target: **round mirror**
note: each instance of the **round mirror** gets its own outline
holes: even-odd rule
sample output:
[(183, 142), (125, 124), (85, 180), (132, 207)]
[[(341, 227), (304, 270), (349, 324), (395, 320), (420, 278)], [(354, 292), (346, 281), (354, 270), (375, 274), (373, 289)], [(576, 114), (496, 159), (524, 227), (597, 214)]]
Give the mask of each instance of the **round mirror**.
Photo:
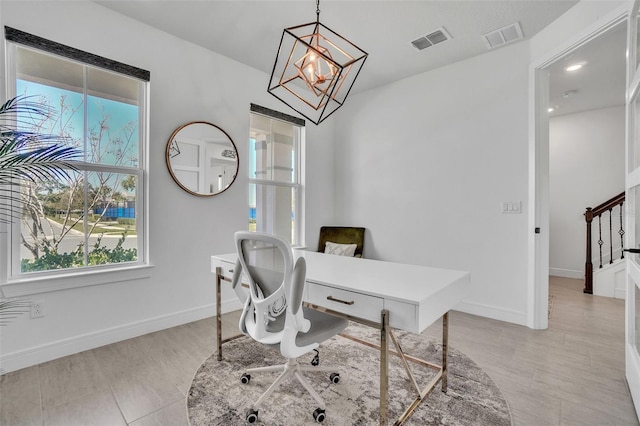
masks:
[(170, 137), (167, 144), (165, 157), (168, 169), (173, 179), (182, 189), (196, 196), (211, 196), (221, 193), (231, 186), (236, 177), (238, 169), (238, 153), (235, 145), (227, 133), (220, 128), (208, 122), (197, 121), (185, 124), (175, 130)]

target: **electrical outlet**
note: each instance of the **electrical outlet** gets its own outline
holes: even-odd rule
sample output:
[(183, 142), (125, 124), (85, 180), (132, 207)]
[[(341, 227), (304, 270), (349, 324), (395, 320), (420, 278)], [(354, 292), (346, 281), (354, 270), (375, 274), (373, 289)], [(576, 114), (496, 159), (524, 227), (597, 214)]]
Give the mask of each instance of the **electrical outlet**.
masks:
[(31, 302), (30, 313), (30, 317), (31, 319), (44, 317), (44, 302), (42, 301), (33, 301)]

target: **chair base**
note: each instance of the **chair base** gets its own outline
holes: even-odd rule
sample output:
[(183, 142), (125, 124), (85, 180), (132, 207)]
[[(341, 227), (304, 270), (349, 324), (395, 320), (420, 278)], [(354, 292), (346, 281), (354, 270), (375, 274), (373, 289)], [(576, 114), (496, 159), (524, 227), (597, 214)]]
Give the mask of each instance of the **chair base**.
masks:
[(248, 412), (255, 413), (256, 419), (258, 407), (268, 398), (284, 380), (293, 376), (298, 380), (317, 403), (318, 407), (313, 414), (315, 420), (320, 422), (324, 419), (325, 403), (321, 396), (314, 390), (302, 373), (308, 371), (315, 372), (335, 372), (330, 376), (330, 380), (334, 383), (338, 383), (339, 379), (339, 374), (335, 373), (336, 367), (325, 367), (309, 365), (302, 365), (295, 359), (288, 359), (286, 364), (282, 365), (271, 366), (254, 368), (246, 370), (241, 379), (244, 384), (249, 382), (251, 373), (272, 372), (282, 372), (279, 376), (250, 408)]

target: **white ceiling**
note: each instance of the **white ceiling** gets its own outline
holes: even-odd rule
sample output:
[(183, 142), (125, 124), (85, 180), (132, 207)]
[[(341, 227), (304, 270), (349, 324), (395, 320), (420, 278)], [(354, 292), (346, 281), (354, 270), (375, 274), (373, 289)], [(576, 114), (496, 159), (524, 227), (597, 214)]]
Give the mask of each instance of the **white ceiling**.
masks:
[[(624, 105), (625, 100), (626, 72), (626, 47), (627, 25), (623, 22), (571, 53), (547, 67), (550, 72), (550, 106), (557, 108), (550, 115), (552, 116), (614, 106)], [(568, 66), (577, 63), (584, 64), (582, 68), (573, 72), (569, 72), (564, 69)], [(567, 92), (576, 92), (566, 94), (569, 96), (562, 96)]]
[[(520, 23), (525, 39), (529, 39), (577, 3), (577, 0), (505, 0), (501, 1), (479, 0), (366, 1), (324, 0), (320, 3), (320, 21), (370, 54), (353, 88), (352, 94), (488, 52), (481, 35), (516, 22)], [(315, 21), (316, 4), (313, 0), (270, 1), (214, 0), (94, 0), (103, 6), (270, 74), (282, 33), (284, 28)], [(583, 79), (568, 80), (560, 64), (551, 65), (552, 104), (560, 106), (559, 115), (580, 109), (579, 101), (598, 88), (617, 94), (619, 83), (624, 86), (624, 77), (621, 82), (610, 82), (611, 76), (619, 73), (612, 68), (619, 65), (618, 49), (607, 47), (621, 43), (617, 34), (594, 41), (593, 48), (586, 47), (572, 56), (584, 55), (588, 64), (581, 72)], [(453, 39), (420, 51), (416, 50), (410, 42), (443, 26)], [(620, 100), (604, 92), (590, 97), (590, 106), (597, 100), (612, 104)], [(561, 93), (567, 90), (579, 90), (573, 99), (563, 99)], [(607, 78), (607, 84), (600, 84), (603, 78)], [(582, 85), (592, 85), (589, 91)], [(598, 59), (598, 55), (605, 55), (605, 59)], [(574, 101), (573, 107), (567, 101)]]

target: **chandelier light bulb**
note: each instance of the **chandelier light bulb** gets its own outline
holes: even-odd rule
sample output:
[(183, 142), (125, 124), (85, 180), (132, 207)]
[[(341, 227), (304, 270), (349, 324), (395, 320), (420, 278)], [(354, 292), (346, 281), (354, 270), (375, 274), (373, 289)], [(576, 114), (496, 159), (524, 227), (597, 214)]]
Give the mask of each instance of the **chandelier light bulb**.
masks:
[(307, 65), (306, 70), (308, 77), (307, 76), (308, 81), (312, 82), (313, 84), (315, 81), (315, 68), (313, 63), (309, 63), (311, 64)]

